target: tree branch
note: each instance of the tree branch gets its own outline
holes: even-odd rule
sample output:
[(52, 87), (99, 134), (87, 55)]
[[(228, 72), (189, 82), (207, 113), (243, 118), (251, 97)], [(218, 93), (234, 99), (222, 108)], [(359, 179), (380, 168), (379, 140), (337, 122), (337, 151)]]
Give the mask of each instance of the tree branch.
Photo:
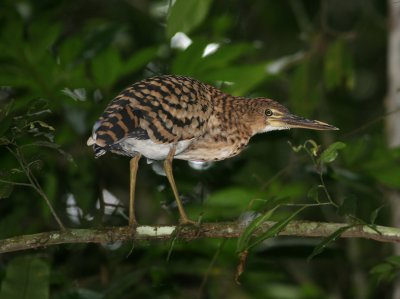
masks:
[[(123, 227), (110, 227), (98, 229), (67, 229), (64, 231), (56, 231), (39, 233), (35, 234), (18, 236), (0, 240), (0, 253), (12, 252), (61, 244), (84, 243), (98, 243), (103, 244), (112, 243), (117, 241), (168, 240), (175, 238), (186, 241), (203, 238), (237, 238), (243, 231), (245, 226), (239, 224), (234, 222), (226, 222), (222, 223), (204, 223), (199, 226), (147, 226), (143, 225), (133, 229), (127, 226)], [(316, 237), (327, 237), (339, 229), (349, 224), (299, 221), (292, 221), (280, 232), (279, 236)], [(400, 229), (391, 227), (377, 226), (373, 229), (365, 225), (357, 225), (346, 230), (341, 236), (343, 238), (358, 238), (371, 239), (381, 242), (385, 242), (400, 243)], [(255, 236), (261, 234), (270, 228), (276, 222), (267, 221), (256, 231)]]

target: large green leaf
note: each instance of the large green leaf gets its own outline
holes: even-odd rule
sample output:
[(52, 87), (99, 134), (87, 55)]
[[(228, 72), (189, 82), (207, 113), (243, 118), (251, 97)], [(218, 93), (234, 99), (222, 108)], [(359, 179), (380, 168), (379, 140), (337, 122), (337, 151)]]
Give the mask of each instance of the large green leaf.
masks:
[(175, 33), (180, 32), (188, 33), (196, 27), (202, 23), (206, 16), (212, 1), (210, 0), (176, 0), (174, 4), (170, 9), (169, 16), (167, 22), (167, 27), (166, 32), (168, 38), (171, 38)]
[(122, 63), (118, 51), (112, 48), (109, 48), (95, 57), (92, 61), (92, 70), (93, 76), (96, 82), (100, 87), (105, 88), (110, 88), (114, 84), (117, 79), (122, 67)]
[(136, 71), (143, 67), (149, 62), (156, 57), (158, 51), (158, 47), (149, 47), (141, 50), (137, 52), (131, 57), (128, 60), (123, 63), (122, 70), (120, 75), (125, 75)]
[(196, 72), (201, 73), (208, 72), (215, 69), (227, 66), (233, 61), (237, 59), (245, 54), (250, 54), (255, 49), (253, 45), (242, 43), (238, 43), (234, 44), (230, 44), (222, 45), (213, 53), (205, 57), (203, 57), (201, 63), (197, 66)]
[(6, 274), (1, 286), (0, 299), (44, 299), (49, 298), (49, 275), (50, 269), (48, 263), (41, 259), (31, 256), (24, 256), (22, 257), (17, 257), (9, 263), (6, 270)]
[(197, 68), (201, 63), (203, 61), (202, 54), (205, 48), (209, 42), (204, 39), (194, 39), (192, 43), (188, 48), (183, 51), (178, 53), (172, 65), (171, 69), (173, 74), (187, 75), (197, 77), (195, 75)]
[(224, 86), (224, 90), (234, 95), (239, 95), (243, 96), (254, 88), (270, 76), (265, 69), (267, 63), (260, 63), (258, 64), (252, 65), (236, 66), (226, 67), (222, 69), (210, 72), (202, 78), (208, 81), (224, 81), (234, 83), (231, 85)]

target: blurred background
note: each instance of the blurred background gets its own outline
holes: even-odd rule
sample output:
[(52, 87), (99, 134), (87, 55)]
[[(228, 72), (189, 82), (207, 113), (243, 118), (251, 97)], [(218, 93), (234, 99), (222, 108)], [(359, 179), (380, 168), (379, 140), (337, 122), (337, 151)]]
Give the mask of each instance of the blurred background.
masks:
[[(91, 228), (126, 225), (129, 193), (129, 158), (109, 154), (94, 160), (93, 150), (85, 145), (94, 123), (112, 98), (133, 82), (158, 74), (177, 74), (190, 76), (235, 95), (272, 98), (289, 107), (293, 113), (327, 122), (341, 128), (333, 133), (297, 130), (256, 135), (241, 156), (213, 164), (200, 165), (181, 161), (174, 161), (174, 175), (190, 218), (213, 222), (242, 220), (254, 212), (264, 212), (273, 202), (283, 205), (273, 216), (274, 221), (287, 218), (296, 210), (290, 204), (316, 204), (298, 215), (297, 219), (331, 222), (370, 223), (393, 226), (391, 213), (399, 204), (392, 200), (400, 190), (400, 148), (389, 147), (391, 135), (386, 135), (385, 120), (397, 112), (385, 108), (385, 98), (388, 92), (387, 64), (388, 58), (389, 8), (383, 0), (321, 0), (317, 1), (285, 0), (226, 1), (198, 0), (157, 1), (143, 0), (34, 1), (2, 0), (0, 7), (0, 238), (60, 229), (49, 205), (66, 227)], [(37, 270), (29, 298), (281, 298), (391, 298), (400, 263), (391, 245), (368, 240), (350, 239), (332, 242), (322, 253), (307, 261), (321, 239), (277, 237), (265, 241), (250, 251), (239, 285), (234, 281), (238, 263), (237, 240), (201, 240), (189, 242), (120, 243), (104, 245), (74, 244), (0, 255), (0, 276), (3, 298), (22, 298), (12, 292), (24, 286), (23, 279)], [(139, 170), (137, 193), (137, 216), (141, 224), (172, 224), (177, 222), (178, 215), (171, 190), (157, 163), (148, 165), (143, 158)], [(335, 161), (318, 168), (306, 151), (293, 151), (294, 146), (309, 144), (311, 138), (321, 151), (337, 140), (345, 144)], [(320, 174), (330, 199), (321, 189)]]

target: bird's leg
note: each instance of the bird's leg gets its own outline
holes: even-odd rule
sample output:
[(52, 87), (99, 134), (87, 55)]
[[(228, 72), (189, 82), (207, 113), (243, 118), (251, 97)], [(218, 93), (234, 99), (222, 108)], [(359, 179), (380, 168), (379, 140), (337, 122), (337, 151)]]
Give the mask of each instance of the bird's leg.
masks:
[(141, 157), (141, 153), (137, 153), (130, 161), (130, 192), (129, 213), (129, 226), (134, 226), (138, 223), (137, 222), (135, 214), (135, 210), (134, 206), (135, 200), (135, 190), (137, 174), (138, 167), (138, 163)]
[(165, 161), (164, 162), (164, 169), (169, 182), (173, 191), (174, 195), (178, 208), (180, 216), (180, 223), (183, 224), (196, 224), (196, 222), (189, 219), (187, 216), (185, 211), (181, 200), (180, 199), (178, 192), (173, 175), (172, 168), (172, 162), (175, 154), (176, 146), (174, 145), (171, 149)]

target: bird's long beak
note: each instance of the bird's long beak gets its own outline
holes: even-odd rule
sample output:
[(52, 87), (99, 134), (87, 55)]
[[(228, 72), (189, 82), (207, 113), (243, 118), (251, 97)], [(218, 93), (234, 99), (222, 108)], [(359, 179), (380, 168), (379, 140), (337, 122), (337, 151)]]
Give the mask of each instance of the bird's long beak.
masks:
[(270, 120), (270, 124), (275, 127), (298, 128), (303, 128), (317, 130), (339, 130), (338, 128), (323, 122), (316, 120), (312, 120), (288, 113), (281, 115), (279, 117)]

